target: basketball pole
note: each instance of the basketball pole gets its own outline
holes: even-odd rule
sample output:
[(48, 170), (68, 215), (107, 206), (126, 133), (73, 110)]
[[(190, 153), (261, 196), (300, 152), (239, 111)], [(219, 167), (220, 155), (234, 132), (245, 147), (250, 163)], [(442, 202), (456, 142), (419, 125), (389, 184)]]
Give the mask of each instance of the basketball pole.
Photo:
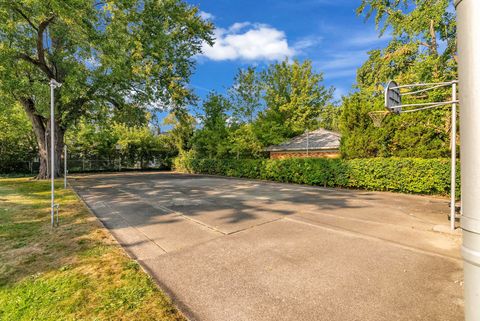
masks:
[[(398, 114), (415, 112), (447, 105), (451, 105), (451, 136), (450, 140), (451, 154), (451, 160), (450, 191), (450, 228), (452, 232), (455, 230), (456, 210), (456, 151), (457, 121), (457, 86), (458, 80), (438, 83), (424, 83), (408, 84), (399, 86), (394, 80), (388, 82), (387, 86), (385, 88), (385, 107), (389, 112)], [(402, 104), (402, 96), (416, 94), (445, 86), (451, 86), (451, 100), (446, 102), (436, 102), (407, 104)], [(428, 87), (423, 89), (407, 92), (402, 94), (400, 91), (401, 88), (413, 88), (415, 87)], [(375, 126), (380, 127), (376, 123), (377, 119), (375, 115), (380, 115), (376, 111), (368, 113), (374, 122)], [(413, 109), (403, 110), (401, 109), (407, 107), (416, 107)]]
[(451, 134), (451, 176), (450, 215), (451, 231), (455, 231), (456, 209), (455, 203), (456, 199), (456, 132), (457, 102), (457, 84), (455, 81), (452, 85), (452, 102), (451, 119), (451, 127), (452, 125)]
[(457, 13), (458, 68), (460, 89), (460, 102), (462, 106), (460, 113), (461, 152), (462, 202), (463, 211), (461, 221), (461, 226), (463, 230), (463, 237), (462, 254), (464, 262), (465, 321), (480, 321), (480, 180), (480, 147), (479, 143), (480, 133), (480, 109), (478, 103), (480, 88), (480, 32), (480, 0), (454, 0)]

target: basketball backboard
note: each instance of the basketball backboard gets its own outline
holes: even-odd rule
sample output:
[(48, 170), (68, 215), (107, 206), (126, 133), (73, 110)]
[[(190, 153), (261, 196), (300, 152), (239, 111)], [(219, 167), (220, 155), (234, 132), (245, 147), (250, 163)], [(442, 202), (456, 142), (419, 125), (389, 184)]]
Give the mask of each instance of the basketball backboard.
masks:
[(392, 81), (389, 82), (385, 88), (385, 108), (391, 112), (393, 113), (397, 113), (397, 114), (401, 113), (401, 109), (402, 101), (400, 91), (396, 82), (392, 80)]

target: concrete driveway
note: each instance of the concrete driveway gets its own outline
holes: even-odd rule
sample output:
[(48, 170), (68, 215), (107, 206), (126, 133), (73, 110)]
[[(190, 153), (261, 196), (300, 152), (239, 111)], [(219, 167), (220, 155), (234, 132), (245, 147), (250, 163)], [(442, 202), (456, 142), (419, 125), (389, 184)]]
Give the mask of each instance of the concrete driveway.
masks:
[(463, 320), (463, 277), (459, 246), (460, 235), (436, 232), (447, 225), (448, 200), (442, 198), (312, 187), (227, 178), (166, 173), (127, 173), (81, 176), (72, 181), (73, 187), (123, 246), (158, 282), (173, 298), (178, 307), (192, 320), (214, 321), (295, 320), (421, 321)]

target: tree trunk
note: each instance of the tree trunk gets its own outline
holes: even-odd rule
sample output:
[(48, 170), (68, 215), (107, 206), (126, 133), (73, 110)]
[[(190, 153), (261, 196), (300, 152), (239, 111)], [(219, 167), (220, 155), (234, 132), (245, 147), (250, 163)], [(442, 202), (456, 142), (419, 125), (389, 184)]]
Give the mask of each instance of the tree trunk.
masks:
[(64, 173), (64, 161), (63, 163), (64, 141), (65, 130), (62, 126), (56, 125), (55, 128), (55, 177), (63, 177)]
[[(41, 115), (36, 113), (33, 99), (21, 99), (21, 102), (27, 115), (31, 122), (38, 146), (38, 153), (40, 164), (39, 172), (36, 178), (39, 179), (47, 179), (51, 176), (50, 161), (50, 121)], [(63, 177), (63, 165), (62, 158), (64, 143), (64, 137), (65, 131), (61, 124), (56, 124), (55, 129), (55, 169), (54, 171), (55, 177)]]
[(430, 54), (434, 56), (438, 56), (438, 46), (434, 20), (431, 20), (430, 23), (430, 30), (429, 28), (431, 38), (430, 53)]

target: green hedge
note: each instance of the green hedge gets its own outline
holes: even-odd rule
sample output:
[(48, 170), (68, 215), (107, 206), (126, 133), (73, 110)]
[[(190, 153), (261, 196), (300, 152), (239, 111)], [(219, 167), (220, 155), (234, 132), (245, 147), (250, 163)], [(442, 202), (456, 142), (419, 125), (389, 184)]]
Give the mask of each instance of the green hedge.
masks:
[[(270, 180), (274, 181), (333, 187), (342, 187), (384, 191), (393, 191), (406, 193), (447, 195), (450, 190), (450, 159), (385, 158), (353, 159), (349, 160), (339, 159), (294, 159), (274, 160), (270, 159), (254, 160), (236, 160), (196, 159), (185, 156), (175, 159), (174, 166), (176, 170), (181, 172), (218, 175)], [(460, 181), (460, 175), (457, 175), (457, 194), (459, 193)]]

